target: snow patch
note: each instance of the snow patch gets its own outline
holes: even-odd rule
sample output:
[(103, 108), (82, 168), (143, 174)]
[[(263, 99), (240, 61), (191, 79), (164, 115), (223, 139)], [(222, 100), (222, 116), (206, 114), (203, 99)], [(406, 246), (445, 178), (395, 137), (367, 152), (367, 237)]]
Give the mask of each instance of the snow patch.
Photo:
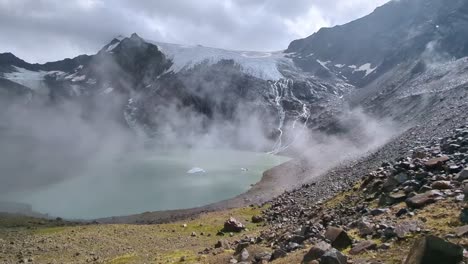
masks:
[(51, 78), (55, 78), (57, 80), (62, 78), (68, 73), (66, 73), (62, 71), (50, 71), (46, 73), (45, 77)]
[(330, 61), (325, 61), (325, 62), (318, 59), (316, 61), (324, 68), (328, 70), (330, 70), (327, 66), (328, 63), (330, 63)]
[(355, 69), (358, 67), (355, 65), (349, 65), (348, 68)]
[(108, 88), (107, 88), (101, 93), (105, 94), (109, 94), (114, 91), (114, 88), (110, 87)]
[(39, 71), (32, 71), (22, 68), (14, 66), (15, 71), (10, 73), (5, 73), (3, 74), (4, 78), (34, 90), (40, 89), (43, 85), (44, 77), (48, 74), (47, 72)]
[(334, 66), (338, 68), (342, 68), (346, 66), (347, 65), (341, 64), (335, 64)]
[(94, 79), (88, 79), (86, 83), (90, 85), (94, 85), (98, 82)]
[(365, 77), (366, 77), (377, 69), (377, 67), (372, 68), (371, 65), (371, 63), (367, 63), (362, 65), (359, 67), (360, 68), (354, 69), (353, 73), (356, 72), (365, 72)]
[(80, 82), (85, 80), (86, 79), (86, 75), (80, 75), (82, 76), (77, 76), (72, 78), (71, 81), (74, 82)]
[(120, 43), (120, 42), (121, 41), (117, 42), (109, 46), (106, 50), (106, 52), (110, 52), (116, 48)]

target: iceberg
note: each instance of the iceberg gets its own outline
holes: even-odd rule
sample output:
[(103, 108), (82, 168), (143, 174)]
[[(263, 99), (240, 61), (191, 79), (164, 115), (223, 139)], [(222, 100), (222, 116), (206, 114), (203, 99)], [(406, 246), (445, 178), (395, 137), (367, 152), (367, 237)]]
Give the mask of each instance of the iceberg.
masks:
[(187, 171), (188, 175), (189, 174), (203, 173), (207, 172), (203, 169), (198, 167), (195, 167)]

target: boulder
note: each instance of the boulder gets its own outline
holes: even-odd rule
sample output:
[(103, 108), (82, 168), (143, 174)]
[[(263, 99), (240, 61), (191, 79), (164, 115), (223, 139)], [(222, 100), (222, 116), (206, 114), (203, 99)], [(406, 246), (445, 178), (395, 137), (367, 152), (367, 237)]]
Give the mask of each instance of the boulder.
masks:
[(245, 249), (250, 246), (250, 243), (248, 242), (241, 242), (237, 244), (235, 252), (237, 253), (241, 253), (243, 250), (244, 249)]
[(247, 249), (245, 248), (241, 251), (240, 256), (240, 261), (247, 261), (249, 259), (250, 255)]
[(440, 192), (433, 190), (420, 194), (418, 194), (414, 196), (409, 198), (405, 201), (408, 207), (413, 208), (421, 208), (427, 205), (435, 202), (437, 197), (440, 197), (442, 194)]
[(325, 242), (321, 241), (313, 246), (308, 252), (306, 255), (304, 255), (302, 263), (308, 263), (311, 261), (319, 259), (330, 249), (331, 249), (331, 245)]
[(468, 179), (468, 167), (464, 169), (457, 175), (456, 180), (460, 182), (464, 182), (463, 181)]
[(440, 190), (452, 189), (453, 187), (450, 181), (434, 181), (431, 186), (433, 189)]
[(426, 236), (416, 241), (409, 253), (406, 259), (405, 264), (442, 264), (440, 263), (449, 264), (456, 264), (460, 263), (463, 259), (463, 248), (460, 246), (446, 241), (440, 238), (433, 236)]
[(396, 213), (396, 217), (400, 217), (408, 213), (409, 212), (407, 208), (402, 208)]
[(372, 216), (376, 216), (381, 215), (389, 211), (388, 209), (378, 208), (371, 210), (370, 213)]
[(427, 161), (424, 164), (426, 167), (427, 168), (431, 170), (442, 169), (444, 164), (450, 159), (448, 156), (441, 156), (443, 157), (434, 158)]
[(224, 223), (224, 227), (223, 231), (226, 232), (240, 232), (245, 229), (245, 226), (240, 222), (234, 218), (232, 217), (231, 217)]
[(264, 221), (263, 217), (259, 215), (252, 216), (252, 220), (251, 218), (252, 223), (260, 223)]
[(423, 223), (419, 221), (405, 221), (395, 225), (394, 230), (395, 233), (398, 238), (402, 239), (409, 235), (409, 234), (414, 233), (420, 231), (423, 226)]
[(333, 248), (329, 250), (321, 257), (320, 262), (322, 264), (347, 264), (347, 257), (335, 248)]
[(351, 239), (348, 235), (343, 229), (335, 227), (328, 227), (328, 228), (325, 234), (325, 238), (329, 240), (334, 248), (340, 249), (344, 249), (348, 247), (352, 244), (352, 240)]
[(390, 177), (383, 183), (382, 190), (385, 192), (389, 192), (396, 188), (399, 184), (399, 183), (395, 178), (391, 177)]
[(277, 259), (285, 257), (287, 254), (287, 252), (281, 249), (277, 249), (272, 253), (270, 261), (276, 260)]
[(364, 221), (360, 221), (357, 225), (357, 227), (359, 231), (359, 235), (362, 237), (368, 236), (369, 235), (373, 235), (375, 231), (375, 226), (372, 224), (368, 222)]
[(468, 208), (463, 208), (460, 214), (460, 221), (464, 224), (468, 224)]
[(268, 262), (271, 258), (272, 254), (269, 252), (261, 252), (263, 253), (259, 253), (255, 254), (254, 259), (257, 262), (262, 263), (260, 262), (264, 261)]
[(392, 177), (400, 184), (401, 184), (407, 181), (408, 179), (409, 181), (409, 177), (407, 173), (401, 172), (403, 173), (400, 173)]
[(465, 197), (464, 198), (465, 201), (468, 200), (468, 180), (466, 180), (462, 182), (463, 193)]
[(230, 249), (230, 245), (229, 241), (225, 240), (220, 240), (215, 244), (215, 248)]
[(293, 235), (289, 240), (290, 242), (299, 243), (297, 244), (301, 244), (307, 239), (304, 236), (298, 235)]
[(296, 250), (300, 248), (302, 248), (300, 247), (302, 246), (297, 243), (293, 242), (289, 242), (286, 246), (285, 250), (286, 249), (289, 252)]
[(405, 200), (407, 197), (407, 195), (402, 191), (399, 192), (387, 194), (382, 194), (379, 201), (379, 205), (382, 206), (387, 205), (391, 205), (405, 201)]
[(456, 228), (455, 233), (458, 237), (462, 237), (466, 235), (467, 233), (468, 235), (468, 225), (466, 225)]
[(459, 173), (463, 168), (463, 167), (456, 165), (452, 165), (448, 167), (448, 172), (451, 173)]
[(377, 249), (377, 245), (375, 242), (369, 241), (362, 241), (353, 246), (349, 253), (349, 254), (354, 255), (360, 254), (360, 253), (371, 250), (375, 250)]

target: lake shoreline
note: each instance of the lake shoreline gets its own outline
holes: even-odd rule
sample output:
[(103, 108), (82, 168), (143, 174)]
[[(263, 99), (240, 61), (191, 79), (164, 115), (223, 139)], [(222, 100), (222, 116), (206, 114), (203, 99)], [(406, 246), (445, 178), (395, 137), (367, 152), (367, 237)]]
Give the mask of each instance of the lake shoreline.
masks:
[(272, 199), (285, 191), (293, 189), (300, 186), (305, 179), (305, 172), (310, 172), (303, 162), (293, 159), (272, 168), (264, 172), (260, 181), (255, 184), (247, 191), (235, 197), (210, 204), (203, 206), (185, 209), (148, 212), (125, 216), (118, 216), (102, 218), (84, 222), (96, 222), (104, 224), (156, 224), (173, 222), (193, 217), (203, 213), (225, 210), (253, 205), (260, 205)]

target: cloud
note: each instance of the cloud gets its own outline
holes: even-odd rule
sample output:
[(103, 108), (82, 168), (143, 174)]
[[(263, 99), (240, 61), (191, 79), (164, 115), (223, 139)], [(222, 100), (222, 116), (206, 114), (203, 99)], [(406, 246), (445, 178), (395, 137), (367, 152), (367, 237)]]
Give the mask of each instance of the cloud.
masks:
[(145, 38), (159, 41), (186, 44), (198, 44), (229, 49), (254, 50), (284, 50), (292, 40), (308, 36), (322, 27), (345, 23), (368, 13), (389, 0), (339, 0), (331, 2), (327, 0), (297, 0), (293, 2), (278, 0), (207, 0), (203, 1), (173, 0), (154, 1), (146, 0), (139, 1), (123, 0), (71, 0), (67, 1), (53, 0), (0, 0), (0, 52), (11, 52), (26, 60), (33, 62), (42, 62), (60, 59), (84, 53), (92, 54), (118, 34), (129, 35), (135, 31)]

